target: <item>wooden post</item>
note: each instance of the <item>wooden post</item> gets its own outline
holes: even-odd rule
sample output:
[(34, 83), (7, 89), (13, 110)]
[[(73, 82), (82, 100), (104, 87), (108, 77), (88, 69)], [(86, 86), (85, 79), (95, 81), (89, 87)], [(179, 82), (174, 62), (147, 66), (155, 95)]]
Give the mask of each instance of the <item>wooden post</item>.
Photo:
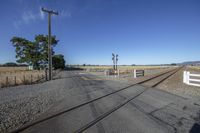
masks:
[(47, 69), (46, 67), (45, 69), (45, 74), (46, 82), (48, 80)]
[(190, 72), (188, 70), (187, 75), (187, 84), (191, 83), (190, 82)]
[(14, 78), (14, 85), (16, 85), (16, 75)]
[(32, 73), (31, 75), (31, 85), (32, 83)]
[(136, 73), (136, 69), (134, 69), (134, 78), (136, 78), (137, 77)]
[(8, 88), (8, 75), (6, 78), (6, 85)]
[(186, 71), (184, 71), (183, 74), (183, 83), (186, 83)]
[(23, 80), (25, 85), (25, 79), (26, 81), (25, 76), (26, 75), (23, 76), (24, 79)]
[(39, 83), (39, 77), (40, 79), (39, 75), (39, 73), (37, 77)]

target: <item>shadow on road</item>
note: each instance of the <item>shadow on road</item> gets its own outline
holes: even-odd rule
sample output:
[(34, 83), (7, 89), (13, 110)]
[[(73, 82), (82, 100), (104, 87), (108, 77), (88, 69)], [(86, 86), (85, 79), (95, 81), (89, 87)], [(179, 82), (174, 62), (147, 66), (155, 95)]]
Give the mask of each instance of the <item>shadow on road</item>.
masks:
[(85, 69), (72, 67), (68, 67), (63, 70), (68, 71), (72, 71), (83, 70)]
[(62, 79), (73, 78), (78, 77), (82, 77), (80, 76), (71, 76), (69, 77), (59, 77), (53, 78), (53, 80)]
[(200, 125), (196, 123), (195, 123), (192, 128), (191, 127), (190, 133), (200, 133)]

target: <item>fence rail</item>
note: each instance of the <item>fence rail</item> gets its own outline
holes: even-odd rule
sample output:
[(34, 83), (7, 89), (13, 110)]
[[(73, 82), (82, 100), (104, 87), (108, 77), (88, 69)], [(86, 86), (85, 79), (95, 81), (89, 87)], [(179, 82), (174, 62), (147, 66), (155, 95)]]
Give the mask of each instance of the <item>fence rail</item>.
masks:
[(134, 78), (141, 77), (139, 76), (144, 76), (144, 70), (135, 70), (134, 68)]
[[(200, 74), (192, 74), (188, 71), (184, 71), (183, 74), (183, 83), (194, 86), (196, 86), (200, 87), (200, 78)], [(199, 77), (199, 78), (195, 78), (195, 77)]]
[(114, 77), (118, 76), (118, 77), (122, 75), (122, 76), (125, 75), (129, 74), (130, 77), (134, 76), (132, 77), (136, 78), (142, 76), (144, 76), (144, 72), (145, 74), (144, 70), (136, 70), (136, 69), (129, 71), (123, 71), (119, 69), (118, 70), (114, 70), (110, 69), (112, 70), (105, 70), (104, 73), (105, 76), (116, 76)]

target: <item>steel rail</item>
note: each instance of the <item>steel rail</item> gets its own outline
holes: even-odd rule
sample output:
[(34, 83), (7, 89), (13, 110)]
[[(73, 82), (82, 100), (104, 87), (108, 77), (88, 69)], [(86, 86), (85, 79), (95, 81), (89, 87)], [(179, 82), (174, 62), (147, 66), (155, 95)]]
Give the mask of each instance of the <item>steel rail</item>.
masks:
[[(77, 133), (81, 133), (88, 129), (89, 128), (96, 124), (100, 121), (105, 118), (111, 114), (124, 106), (134, 99), (141, 95), (142, 94), (146, 91), (150, 89), (150, 87), (148, 88), (146, 88), (138, 94), (128, 99), (127, 99), (122, 103), (116, 106), (110, 110), (104, 113), (92, 121), (80, 128), (76, 131), (74, 132)], [(178, 69), (174, 71), (170, 74), (165, 77), (158, 82), (151, 86), (152, 87), (154, 87), (161, 83), (173, 75), (181, 69), (182, 68)]]

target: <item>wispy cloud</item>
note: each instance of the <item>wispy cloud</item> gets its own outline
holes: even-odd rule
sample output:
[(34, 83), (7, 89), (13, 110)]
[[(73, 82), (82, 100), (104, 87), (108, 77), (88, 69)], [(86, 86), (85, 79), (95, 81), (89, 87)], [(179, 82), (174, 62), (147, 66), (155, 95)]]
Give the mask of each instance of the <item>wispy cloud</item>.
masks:
[[(38, 11), (36, 12), (31, 11), (31, 10), (23, 12), (19, 20), (14, 21), (13, 24), (16, 29), (19, 29), (22, 25), (26, 24), (27, 25), (33, 22), (40, 20), (44, 20), (45, 18), (45, 14), (42, 10), (41, 12), (41, 6), (40, 6)], [(59, 18), (63, 19), (65, 18), (69, 18), (71, 17), (71, 13), (69, 11), (63, 10), (59, 12)]]
[(29, 24), (29, 22), (34, 21), (38, 18), (37, 14), (35, 14), (30, 11), (26, 12), (24, 12), (22, 16), (22, 21), (27, 24)]
[(62, 10), (59, 15), (60, 15), (61, 18), (67, 18), (71, 17), (71, 13), (67, 11), (63, 10)]
[(17, 31), (20, 27), (21, 24), (22, 26), (22, 21), (18, 20), (16, 21), (14, 21), (13, 24), (16, 30), (17, 28)]
[(44, 20), (45, 19), (45, 15), (40, 9), (39, 7), (39, 11), (35, 12), (31, 11), (27, 11), (23, 12), (19, 20), (14, 21), (14, 23), (13, 23), (15, 28), (18, 29), (19, 29), (21, 25), (26, 24), (31, 24), (29, 23), (34, 22), (40, 20)]
[(40, 17), (43, 21), (45, 17), (45, 16), (43, 11), (40, 10)]

